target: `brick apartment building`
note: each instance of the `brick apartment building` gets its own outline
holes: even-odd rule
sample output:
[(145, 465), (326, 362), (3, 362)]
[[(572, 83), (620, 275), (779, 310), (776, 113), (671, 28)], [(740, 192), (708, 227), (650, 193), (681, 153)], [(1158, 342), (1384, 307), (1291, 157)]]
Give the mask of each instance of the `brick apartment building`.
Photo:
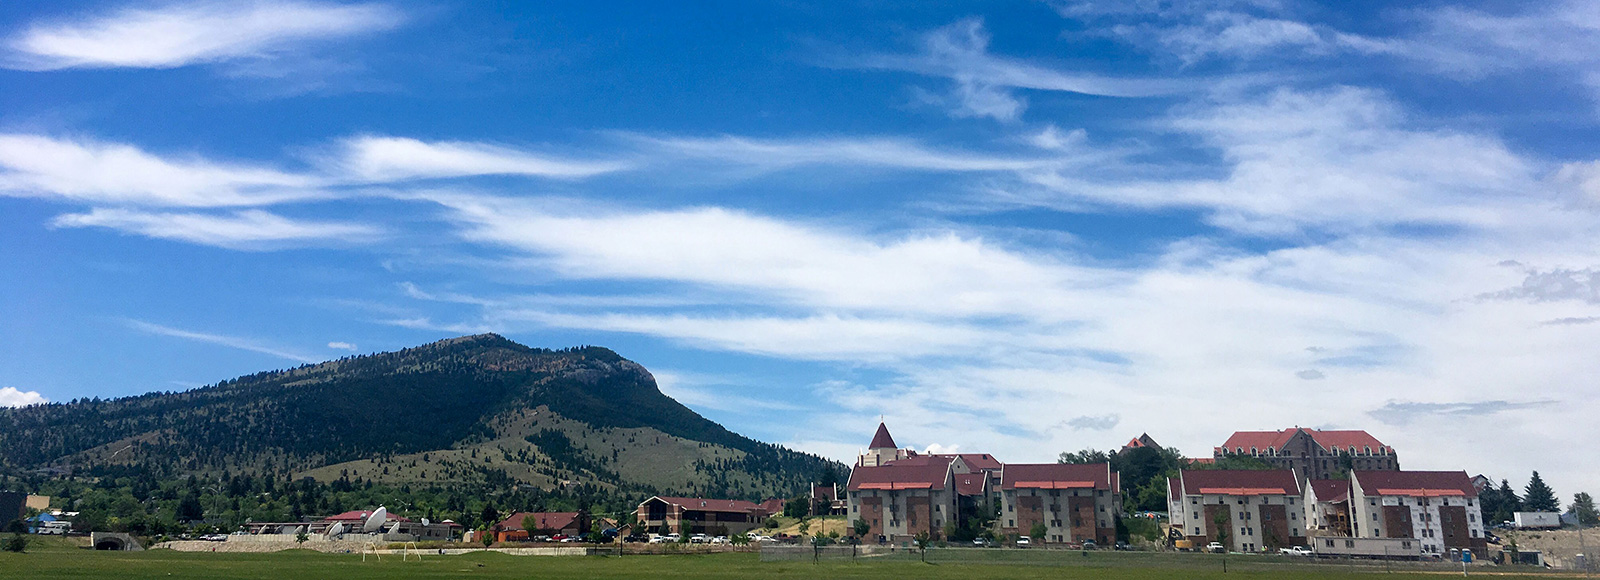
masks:
[(1424, 553), (1446, 553), (1451, 549), (1470, 548), (1481, 557), (1487, 547), (1477, 489), (1465, 471), (1355, 471), (1349, 481), (1352, 536), (1367, 538), (1409, 538), (1418, 540)]
[(688, 533), (729, 534), (743, 533), (762, 525), (771, 513), (760, 505), (748, 501), (738, 500), (675, 497), (654, 496), (639, 504), (636, 515), (641, 531), (656, 532), (664, 527), (672, 533), (682, 533), (686, 524)]
[(1279, 548), (1306, 544), (1306, 537), (1302, 494), (1298, 479), (1291, 470), (1244, 471), (1240, 470), (1182, 470), (1177, 477), (1169, 478), (1169, 514), (1171, 525), (1196, 546), (1204, 546), (1211, 542), (1221, 542), (1229, 551), (1248, 552), (1275, 551)]
[(1108, 546), (1116, 539), (1115, 523), (1121, 508), (1119, 473), (1111, 470), (1109, 463), (1089, 464), (1008, 464), (1003, 467), (1001, 489), (1003, 509), (1000, 514), (1001, 531), (1007, 535), (1031, 536), (1037, 524), (1044, 524), (1046, 532), (1043, 537), (1029, 537), (1034, 543), (1058, 543), (1091, 541)]

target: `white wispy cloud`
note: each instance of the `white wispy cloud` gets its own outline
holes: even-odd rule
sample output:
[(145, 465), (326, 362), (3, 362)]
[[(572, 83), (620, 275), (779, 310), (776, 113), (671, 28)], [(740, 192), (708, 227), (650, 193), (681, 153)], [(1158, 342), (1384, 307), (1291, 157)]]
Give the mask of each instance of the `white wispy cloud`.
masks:
[(718, 162), (734, 168), (745, 167), (768, 170), (805, 166), (856, 166), (906, 170), (946, 172), (1016, 172), (1056, 166), (1065, 162), (1060, 158), (1034, 157), (958, 150), (941, 150), (909, 139), (881, 137), (847, 137), (819, 138), (803, 137), (762, 139), (738, 136), (702, 137), (655, 137), (629, 134), (630, 139), (647, 151), (662, 155)]
[(16, 388), (7, 386), (0, 389), (0, 407), (20, 407), (47, 403), (50, 402), (37, 391), (22, 391)]
[(31, 70), (55, 70), (73, 68), (169, 68), (246, 59), (261, 59), (298, 52), (308, 44), (394, 28), (405, 19), (398, 10), (383, 4), (343, 4), (297, 1), (240, 0), (176, 3), (148, 8), (127, 8), (113, 12), (35, 23), (7, 40), (11, 52), (7, 67)]
[(908, 54), (872, 54), (835, 59), (830, 64), (843, 68), (902, 71), (948, 79), (953, 83), (949, 95), (937, 99), (949, 108), (952, 115), (960, 117), (988, 117), (1000, 120), (1015, 120), (1026, 108), (1025, 99), (1016, 95), (1014, 89), (1026, 89), (1121, 97), (1136, 97), (1171, 94), (1195, 90), (1196, 83), (1182, 80), (1143, 78), (1120, 78), (1084, 73), (1071, 73), (1015, 59), (994, 55), (989, 52), (989, 35), (982, 20), (973, 18), (957, 22), (922, 35), (919, 52)]
[(36, 134), (0, 134), (0, 195), (35, 197), (92, 203), (198, 207), (248, 206), (324, 197), (320, 180), (309, 176), (261, 166), (213, 161), (199, 156), (157, 156), (130, 145), (83, 139), (61, 139)]
[(102, 227), (154, 238), (175, 240), (234, 249), (266, 249), (314, 243), (350, 244), (375, 239), (384, 232), (376, 226), (364, 224), (289, 219), (263, 210), (245, 210), (221, 215), (194, 213), (151, 212), (122, 209), (95, 208), (87, 213), (57, 215), (52, 221), (52, 226), (69, 228)]
[(330, 342), (326, 345), (332, 349), (352, 351), (359, 350), (355, 344), (347, 342), (336, 341), (334, 342)]
[(266, 345), (255, 339), (199, 332), (176, 328), (133, 319), (127, 319), (123, 321), (129, 328), (150, 334), (203, 342), (272, 356), (302, 363), (313, 363), (322, 360), (286, 350)]
[(566, 179), (587, 177), (628, 169), (628, 164), (615, 161), (577, 161), (536, 154), (513, 148), (477, 142), (445, 141), (427, 142), (410, 138), (386, 136), (362, 136), (345, 140), (337, 155), (324, 160), (345, 178), (373, 182), (392, 182), (416, 179), (464, 177), (487, 175), (516, 175)]

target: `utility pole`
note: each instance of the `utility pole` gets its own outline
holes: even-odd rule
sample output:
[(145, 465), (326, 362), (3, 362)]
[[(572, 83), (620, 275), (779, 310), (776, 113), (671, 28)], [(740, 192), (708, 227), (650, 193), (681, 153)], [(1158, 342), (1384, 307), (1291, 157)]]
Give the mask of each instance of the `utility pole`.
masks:
[(1587, 550), (1583, 534), (1584, 524), (1582, 520), (1582, 515), (1580, 512), (1578, 524), (1578, 540), (1579, 538), (1581, 556), (1583, 560), (1582, 564), (1585, 578), (1588, 579), (1590, 576), (1590, 571), (1592, 567), (1590, 563), (1590, 555)]

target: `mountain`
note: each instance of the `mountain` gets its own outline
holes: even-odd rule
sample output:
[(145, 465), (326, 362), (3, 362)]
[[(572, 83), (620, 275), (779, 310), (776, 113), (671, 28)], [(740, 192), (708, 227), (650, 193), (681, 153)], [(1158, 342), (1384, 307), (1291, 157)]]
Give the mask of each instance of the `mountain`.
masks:
[(323, 481), (350, 480), (400, 484), (471, 483), (556, 489), (581, 483), (618, 491), (764, 497), (797, 492), (825, 471), (842, 472), (842, 464), (737, 435), (660, 392), (648, 370), (602, 347), (555, 350), (526, 347), (492, 333), (446, 340), (401, 351), (352, 357), (281, 371), (263, 372), (184, 392), (161, 392), (110, 400), (93, 399), (0, 410), (0, 468), (13, 472), (40, 470), (88, 475), (134, 474), (165, 479), (191, 475), (250, 474)]

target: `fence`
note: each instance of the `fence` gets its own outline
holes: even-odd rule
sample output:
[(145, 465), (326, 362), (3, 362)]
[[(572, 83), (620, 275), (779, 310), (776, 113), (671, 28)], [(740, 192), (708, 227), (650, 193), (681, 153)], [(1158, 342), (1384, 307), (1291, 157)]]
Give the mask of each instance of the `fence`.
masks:
[[(929, 548), (924, 554), (920, 549), (895, 546), (827, 546), (821, 547), (762, 544), (759, 558), (763, 562), (869, 563), (926, 561), (933, 564), (1110, 568), (1153, 568), (1173, 571), (1194, 570), (1286, 572), (1333, 571), (1376, 572), (1461, 572), (1461, 563), (1443, 562), (1385, 561), (1321, 558), (1267, 554), (1246, 555), (1134, 551), (996, 548), (959, 547)], [(1471, 564), (1471, 570), (1483, 570), (1487, 563)]]

